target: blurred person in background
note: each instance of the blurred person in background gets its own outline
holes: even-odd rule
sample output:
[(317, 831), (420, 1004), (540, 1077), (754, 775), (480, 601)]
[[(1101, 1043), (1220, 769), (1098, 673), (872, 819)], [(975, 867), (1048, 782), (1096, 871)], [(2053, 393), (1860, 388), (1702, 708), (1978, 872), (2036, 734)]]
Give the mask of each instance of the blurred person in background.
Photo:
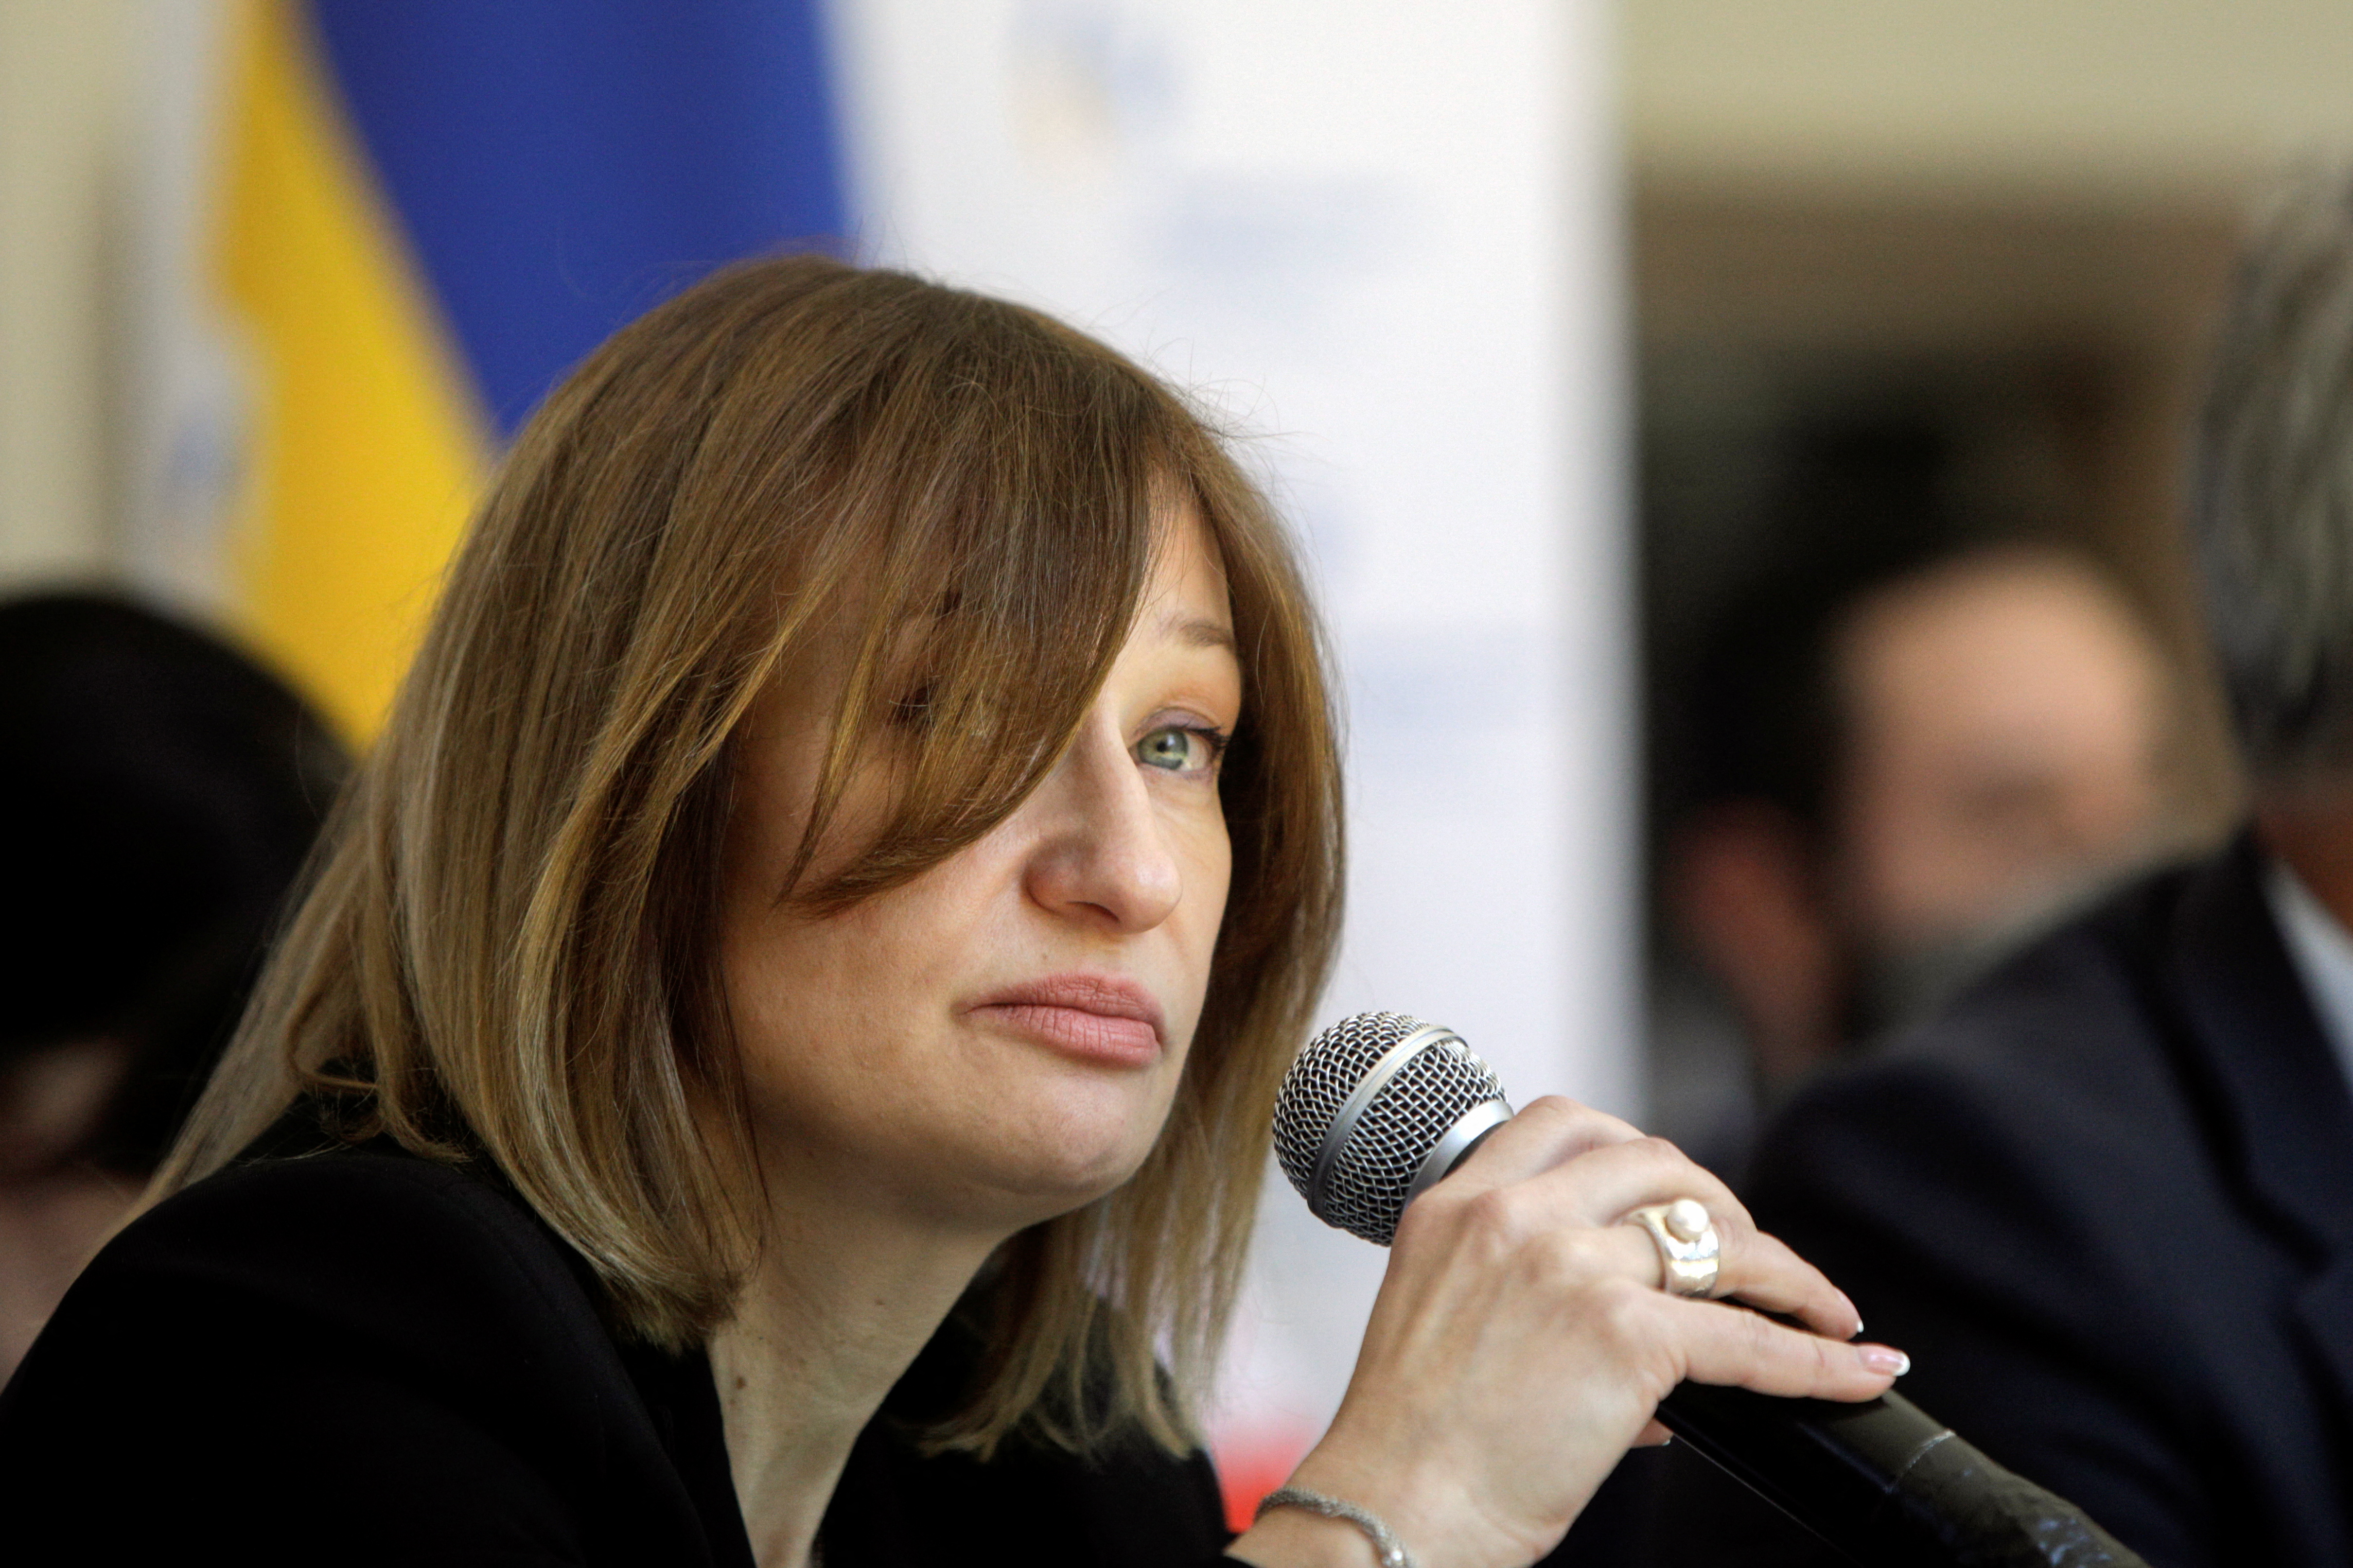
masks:
[[(2190, 526), (2207, 615), (2253, 795), (2248, 829), (2220, 853), (2154, 874), (2005, 965), (1899, 1047), (1809, 1088), (1763, 1136), (1748, 1192), (1757, 1218), (1836, 1274), (1870, 1323), (1918, 1354), (1905, 1392), (2000, 1462), (2067, 1496), (2158, 1568), (2260, 1563), (2329, 1568), (2353, 1564), (2353, 182), (2306, 182), (2284, 201), (2242, 265), (2207, 387)], [(1700, 1545), (1712, 1563), (1760, 1562), (1759, 1538), (1725, 1533)], [(1662, 1516), (1683, 1522), (1694, 1517), (1688, 1498)]]
[(5, 823), (6, 933), (0, 945), (0, 1380), (4, 1382), (79, 1268), (160, 1162), (239, 1016), (265, 942), (347, 766), (343, 749), (302, 700), (275, 678), (216, 638), (112, 596), (54, 592), (0, 603), (0, 823)]
[[(2084, 556), (2047, 544), (1960, 541), (1900, 496), (1883, 495), (1823, 546), (1795, 550), (1720, 618), (1697, 673), (1689, 809), (1668, 837), (1664, 896), (1677, 931), (1739, 1016), (1757, 1106), (1769, 1110), (1822, 1065), (1923, 1014), (2029, 931), (2151, 850), (2168, 816), (2171, 708), (2160, 647), (2120, 588)], [(1736, 1173), (1755, 1124), (1746, 1111), (1711, 1131), (1696, 1152)]]

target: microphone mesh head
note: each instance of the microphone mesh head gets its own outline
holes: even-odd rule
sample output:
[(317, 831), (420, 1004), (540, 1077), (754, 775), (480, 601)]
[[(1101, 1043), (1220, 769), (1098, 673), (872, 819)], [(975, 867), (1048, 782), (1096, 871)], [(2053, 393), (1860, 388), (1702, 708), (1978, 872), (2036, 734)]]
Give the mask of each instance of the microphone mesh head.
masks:
[[(1481, 1103), (1504, 1098), (1502, 1086), (1489, 1067), (1451, 1033), (1432, 1033), (1380, 1088), (1348, 1128), (1335, 1128), (1337, 1113), (1366, 1074), (1395, 1047), (1426, 1024), (1410, 1016), (1378, 1012), (1344, 1019), (1310, 1042), (1292, 1066), (1279, 1095), (1274, 1131), (1277, 1156), (1293, 1185), (1325, 1222), (1383, 1246), (1390, 1244), (1413, 1180), (1424, 1160), (1461, 1117)], [(1327, 1142), (1336, 1134), (1343, 1139), (1319, 1195), (1314, 1181)]]
[(1328, 1027), (1303, 1048), (1293, 1063), (1280, 1089), (1273, 1129), (1278, 1159), (1293, 1187), (1314, 1207), (1313, 1183), (1325, 1138), (1345, 1100), (1368, 1071), (1397, 1044), (1425, 1025), (1418, 1018), (1387, 1012), (1354, 1016)]

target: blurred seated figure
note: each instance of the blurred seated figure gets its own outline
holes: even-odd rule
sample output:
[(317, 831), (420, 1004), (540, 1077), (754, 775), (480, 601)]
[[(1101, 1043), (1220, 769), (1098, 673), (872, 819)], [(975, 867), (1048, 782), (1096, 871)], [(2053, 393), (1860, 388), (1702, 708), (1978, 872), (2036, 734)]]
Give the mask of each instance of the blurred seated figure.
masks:
[[(1943, 1016), (1891, 1050), (1817, 1080), (1764, 1134), (1747, 1194), (1758, 1220), (1839, 1278), (1870, 1324), (1915, 1354), (1903, 1391), (2001, 1462), (2070, 1498), (2158, 1568), (2239, 1564), (2353, 1565), (2353, 184), (2306, 184), (2284, 204), (2242, 269), (2209, 383), (2189, 521), (2209, 626), (2253, 794), (2250, 830), (2217, 854), (2151, 875), (1993, 973)], [(1754, 1543), (1725, 1535), (1693, 1560), (1753, 1564)], [(1662, 1517), (1688, 1520), (1695, 1504), (1685, 1497)]]
[(347, 767), (344, 753), (320, 720), (278, 679), (216, 639), (111, 596), (56, 592), (0, 603), (0, 832), (5, 835), (6, 935), (0, 942), (0, 1381), (4, 1381), (81, 1264), (144, 1184), (234, 1026), (266, 938)]
[[(2166, 817), (2169, 712), (2161, 653), (2117, 588), (2087, 561), (2052, 547), (2010, 543), (1947, 547), (1932, 537), (1907, 551), (1873, 541), (1844, 555), (1804, 551), (1725, 617), (1700, 673), (1694, 808), (1670, 838), (1666, 900), (1686, 942), (1739, 1014), (1761, 1102), (1769, 1106), (1822, 1063), (1923, 1012), (2026, 931), (2148, 850)], [(1743, 1128), (1733, 1127), (1699, 1154), (1736, 1167)]]

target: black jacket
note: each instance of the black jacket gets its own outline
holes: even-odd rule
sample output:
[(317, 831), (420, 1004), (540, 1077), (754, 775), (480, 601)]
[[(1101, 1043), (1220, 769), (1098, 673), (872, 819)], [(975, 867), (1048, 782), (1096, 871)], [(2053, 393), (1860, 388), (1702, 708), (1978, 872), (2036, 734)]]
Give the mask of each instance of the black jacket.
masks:
[[(13, 1564), (233, 1561), (251, 1564), (663, 1564), (667, 1568), (751, 1568), (707, 1361), (622, 1346), (607, 1328), (586, 1263), (502, 1188), (449, 1167), (395, 1153), (347, 1152), (247, 1164), (195, 1185), (128, 1226), (83, 1273), (0, 1397), (0, 1558)], [(919, 1455), (910, 1425), (954, 1401), (971, 1368), (970, 1348), (951, 1326), (925, 1352), (858, 1442), (819, 1535), (828, 1567), (955, 1562), (1194, 1565), (1216, 1563), (1228, 1538), (1207, 1458), (1176, 1459), (1141, 1442), (1092, 1466), (1046, 1447), (1009, 1443), (991, 1463)]]
[(2157, 876), (2010, 963), (1943, 1018), (1889, 1053), (1824, 1079), (1776, 1121), (1762, 1142), (1747, 1195), (1760, 1225), (1782, 1237), (1851, 1293), (1874, 1337), (1905, 1348), (1915, 1360), (1903, 1391), (2000, 1461), (2071, 1499), (2159, 1568), (2232, 1563), (2353, 1568), (2353, 1095), (2287, 957), (2262, 892), (2260, 856), (2244, 841), (2209, 861)]

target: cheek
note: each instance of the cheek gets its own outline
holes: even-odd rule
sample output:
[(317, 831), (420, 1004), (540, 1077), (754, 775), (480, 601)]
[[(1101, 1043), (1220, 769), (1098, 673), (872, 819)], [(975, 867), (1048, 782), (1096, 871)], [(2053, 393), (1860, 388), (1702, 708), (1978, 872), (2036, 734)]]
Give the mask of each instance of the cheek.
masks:
[(728, 1004), (747, 1079), (755, 1091), (822, 1100), (892, 1084), (946, 1023), (949, 1005), (1001, 913), (1002, 894), (981, 856), (969, 850), (909, 882), (821, 919), (807, 918), (754, 900), (731, 907), (723, 934), (723, 961)]
[(1226, 913), (1226, 893), (1233, 883), (1233, 838), (1226, 830), (1226, 813), (1213, 799), (1209, 804), (1165, 817), (1165, 843), (1176, 864), (1176, 876), (1184, 888), (1183, 910), (1191, 924), (1204, 924), (1214, 931)]
[(1221, 810), (1211, 812), (1198, 827), (1196, 842), (1188, 848), (1192, 875), (1197, 877), (1212, 921), (1221, 915), (1231, 879), (1232, 853), (1230, 836)]
[(1232, 859), (1230, 841), (1222, 817), (1213, 817), (1171, 836), (1182, 869), (1184, 898), (1173, 921), (1173, 955), (1181, 971), (1177, 994), (1189, 1015), (1184, 1020), (1182, 1037), (1189, 1042), (1205, 999), (1231, 883)]
[(812, 1060), (804, 1042), (831, 1033), (838, 1021), (827, 1016), (828, 1005), (856, 977), (843, 976), (844, 984), (828, 983), (845, 957), (828, 927), (836, 922), (798, 922), (776, 914), (733, 921), (726, 936), (723, 957), (727, 1005), (744, 1079), (756, 1102), (765, 1107), (806, 1096)]

